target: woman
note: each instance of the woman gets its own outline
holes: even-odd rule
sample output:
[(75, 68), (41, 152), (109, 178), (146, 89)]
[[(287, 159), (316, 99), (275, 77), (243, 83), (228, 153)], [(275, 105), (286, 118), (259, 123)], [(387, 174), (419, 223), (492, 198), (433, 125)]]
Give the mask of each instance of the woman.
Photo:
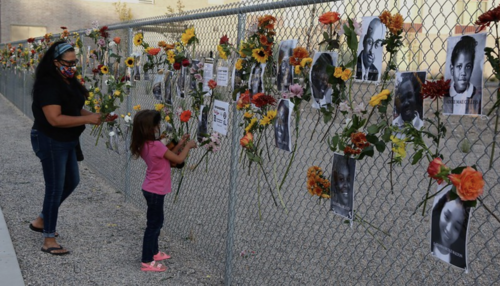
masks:
[(431, 228), (432, 250), (434, 256), (448, 263), (461, 268), (466, 268), (466, 235), (470, 208), (464, 206), (462, 201), (459, 198), (451, 199), (451, 186), (446, 190), (442, 191), (446, 193), (436, 201), (432, 214), (432, 224)]
[(34, 124), (31, 131), (31, 141), (33, 149), (42, 164), (45, 186), (45, 194), (42, 212), (30, 225), (30, 229), (43, 233), (44, 241), (41, 251), (56, 255), (64, 255), (70, 252), (56, 242), (56, 228), (59, 208), (61, 204), (73, 191), (79, 183), (79, 172), (75, 149), (79, 141), (79, 137), (85, 128), (85, 124), (100, 124), (100, 115), (82, 109), (89, 91), (75, 78), (77, 60), (74, 48), (65, 42), (60, 41), (53, 44), (45, 54), (36, 70), (35, 81), (32, 92), (33, 99), (32, 108), (34, 119)]

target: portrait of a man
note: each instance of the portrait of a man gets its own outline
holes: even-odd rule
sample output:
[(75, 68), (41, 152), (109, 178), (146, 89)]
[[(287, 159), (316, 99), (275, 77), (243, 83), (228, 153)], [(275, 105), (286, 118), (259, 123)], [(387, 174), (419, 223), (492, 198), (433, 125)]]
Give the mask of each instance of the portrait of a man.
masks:
[(293, 108), (293, 104), (290, 100), (286, 99), (281, 99), (278, 104), (277, 117), (274, 124), (275, 130), (275, 141), (276, 145), (279, 149), (284, 150), (290, 152), (291, 150), (291, 135), (289, 131), (290, 129), (290, 118), (291, 114), (290, 110)]
[(290, 57), (293, 53), (293, 49), (297, 46), (298, 40), (287, 40), (281, 42), (279, 47), (278, 62), (278, 71), (277, 69), (278, 74), (277, 79), (278, 91), (283, 92), (289, 90), (289, 86), (293, 83), (293, 72), (294, 72), (290, 63)]
[(392, 124), (400, 128), (404, 127), (404, 123), (411, 123), (416, 129), (420, 130), (423, 126), (423, 100), (421, 96), (421, 87), (423, 82), (424, 84), (426, 77), (426, 71), (416, 71), (414, 72), (400, 72), (396, 73), (396, 84), (394, 102), (394, 119)]
[(445, 79), (451, 79), (449, 94), (444, 97), (443, 104), (443, 113), (457, 115), (479, 115), (482, 111), (482, 91), (483, 73), (484, 57), (483, 57), (486, 39), (486, 33), (455, 37), (448, 38), (448, 51), (445, 75)]
[(355, 160), (340, 154), (334, 154), (333, 163), (331, 185), (331, 210), (336, 214), (349, 219), (353, 219), (354, 184), (355, 170)]
[(331, 95), (333, 91), (328, 81), (329, 76), (326, 71), (327, 66), (332, 66), (336, 65), (337, 59), (337, 53), (323, 52), (316, 52), (314, 55), (312, 67), (310, 71), (311, 92), (313, 96), (313, 108), (319, 109), (320, 107), (325, 105), (331, 102)]
[[(358, 47), (358, 56), (356, 68), (356, 79), (358, 80), (379, 82), (380, 78), (380, 72), (382, 68), (382, 42), (385, 37), (385, 27), (378, 17), (363, 17), (362, 25), (364, 33)], [(365, 31), (364, 27), (367, 27)]]

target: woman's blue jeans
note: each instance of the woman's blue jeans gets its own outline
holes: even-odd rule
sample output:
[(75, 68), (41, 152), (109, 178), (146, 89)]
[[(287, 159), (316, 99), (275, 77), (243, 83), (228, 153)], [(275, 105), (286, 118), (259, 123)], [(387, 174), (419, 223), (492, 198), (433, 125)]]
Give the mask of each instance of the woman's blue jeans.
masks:
[(42, 212), (40, 216), (44, 221), (43, 237), (55, 237), (56, 228), (59, 208), (63, 201), (72, 193), (79, 183), (80, 179), (79, 174), (79, 170), (75, 150), (78, 140), (67, 142), (57, 141), (43, 134), (43, 133), (32, 128), (31, 133), (31, 139), (32, 147), (36, 155), (41, 160), (45, 184), (45, 193)]
[(147, 226), (144, 235), (143, 243), (142, 260), (143, 263), (148, 263), (153, 261), (153, 256), (159, 252), (158, 240), (160, 233), (164, 220), (164, 212), (163, 208), (165, 195), (156, 194), (142, 190), (142, 191), (147, 203)]

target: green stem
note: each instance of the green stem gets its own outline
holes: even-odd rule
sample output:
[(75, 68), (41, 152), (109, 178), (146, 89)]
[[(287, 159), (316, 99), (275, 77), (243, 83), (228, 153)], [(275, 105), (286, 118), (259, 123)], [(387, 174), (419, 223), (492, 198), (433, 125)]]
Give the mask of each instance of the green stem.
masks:
[(210, 151), (208, 150), (207, 150), (198, 162), (198, 163), (190, 170), (195, 171), (198, 166), (199, 166), (203, 159), (207, 156)]
[[(429, 181), (428, 187), (426, 193), (425, 199), (424, 200), (424, 204), (422, 214), (423, 217), (425, 214), (425, 213), (427, 202), (430, 198), (429, 199), (429, 194), (432, 183), (432, 178), (430, 178)], [(417, 209), (419, 207), (418, 205)]]
[(261, 204), (261, 195), (260, 182), (257, 183), (258, 191), (258, 210), (259, 220), (262, 221)]
[(276, 201), (276, 199), (272, 190), (271, 184), (270, 184), (268, 179), (267, 176), (267, 175), (262, 165), (263, 164), (259, 162), (258, 165), (260, 166), (262, 173), (263, 174), (266, 181), (266, 182), (270, 188), (270, 192), (272, 196), (275, 206), (279, 206), (278, 205)]
[(312, 132), (310, 140), (312, 141), (314, 133), (315, 133), (316, 128), (318, 125), (321, 118), (321, 112), (322, 111), (318, 110), (318, 119), (316, 123)]
[(334, 123), (338, 113), (338, 108), (337, 108), (331, 123), (330, 124), (327, 129), (327, 130), (324, 135), (320, 141), (321, 144), (325, 139)]
[(174, 199), (174, 203), (176, 203), (176, 201), (177, 201), (180, 190), (180, 188), (182, 184), (184, 176), (184, 168), (181, 173), (181, 177), (179, 181), (176, 193)]
[(99, 130), (97, 135), (97, 139), (95, 145), (96, 147), (98, 144), (99, 139), (101, 136), (101, 134), (104, 123), (101, 123), (99, 129), (97, 130)]

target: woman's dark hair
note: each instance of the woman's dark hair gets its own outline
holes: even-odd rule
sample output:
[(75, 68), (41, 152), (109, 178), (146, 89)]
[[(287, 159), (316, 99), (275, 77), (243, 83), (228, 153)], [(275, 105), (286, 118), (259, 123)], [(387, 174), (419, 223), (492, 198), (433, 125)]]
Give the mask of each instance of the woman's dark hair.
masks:
[(453, 49), (451, 57), (451, 64), (454, 65), (460, 53), (466, 54), (470, 54), (472, 58), (472, 63), (474, 63), (475, 59), (475, 49), (478, 43), (477, 42), (473, 37), (469, 36), (463, 36)]
[[(468, 224), (470, 209), (470, 207), (464, 207), (462, 200), (457, 199), (463, 207), (464, 213), (464, 220), (462, 224), (462, 228), (460, 232), (459, 236), (456, 241), (450, 245), (451, 254), (450, 252), (450, 263), (456, 266), (461, 268), (465, 268), (466, 264), (465, 253), (466, 239), (466, 235)], [(441, 243), (441, 232), (439, 224), (440, 220), (441, 213), (443, 209), (445, 204), (452, 201), (451, 196), (451, 190), (450, 190), (438, 200), (432, 211), (432, 217), (431, 232), (432, 242), (435, 243), (436, 242)], [(463, 255), (463, 257), (459, 257), (454, 253), (459, 253)], [(434, 245), (431, 246), (433, 249)]]
[[(74, 48), (71, 48), (56, 58), (54, 58), (55, 51), (58, 46), (67, 42), (65, 41), (57, 41), (51, 45), (42, 58), (36, 69), (35, 76), (35, 80), (32, 92), (32, 96), (37, 88), (41, 87), (44, 84), (52, 83), (55, 81), (56, 84), (60, 84), (62, 86), (68, 86), (65, 83), (63, 78), (57, 69), (53, 61), (61, 59), (64, 54), (68, 52), (75, 52)], [(77, 77), (67, 78), (73, 88), (78, 88), (85, 97), (87, 98), (88, 92), (84, 85), (80, 84), (76, 78)], [(68, 92), (74, 92), (72, 89), (68, 88)]]
[(161, 115), (158, 111), (154, 110), (142, 110), (137, 113), (134, 117), (133, 122), (133, 126), (131, 140), (130, 149), (134, 158), (138, 158), (144, 145), (148, 141), (152, 141), (156, 140), (155, 135), (155, 130), (159, 124), (161, 120)]

